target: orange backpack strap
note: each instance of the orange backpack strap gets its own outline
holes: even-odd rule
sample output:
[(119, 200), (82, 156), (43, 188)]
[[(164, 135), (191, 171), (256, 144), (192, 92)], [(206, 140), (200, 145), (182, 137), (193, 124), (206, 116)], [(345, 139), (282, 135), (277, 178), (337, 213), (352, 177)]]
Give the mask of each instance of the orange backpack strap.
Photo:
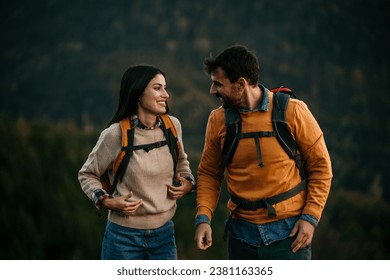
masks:
[(127, 131), (131, 129), (131, 123), (129, 118), (124, 118), (126, 119), (121, 120), (120, 123), (122, 135), (122, 147), (126, 147), (128, 146)]
[(121, 143), (122, 145), (121, 150), (114, 162), (113, 167), (114, 180), (112, 184), (110, 182), (108, 172), (107, 170), (101, 177), (102, 186), (105, 191), (111, 195), (112, 195), (114, 191), (119, 180), (121, 180), (128, 162), (129, 156), (126, 156), (127, 152), (127, 148), (129, 144), (129, 135), (132, 137), (131, 142), (133, 141), (133, 135), (134, 131), (132, 128), (131, 123), (129, 118), (126, 118), (120, 121), (121, 133), (121, 139), (122, 137)]
[(128, 118), (126, 118), (122, 120), (121, 119), (120, 123), (122, 139), (122, 147), (121, 151), (117, 157), (114, 163), (113, 168), (113, 173), (115, 174), (117, 171), (126, 153), (126, 149), (128, 146), (128, 131), (132, 129), (130, 119)]
[[(167, 114), (162, 114), (164, 115), (160, 115), (160, 116), (162, 120), (166, 130), (171, 132), (174, 138), (177, 145), (178, 151), (179, 153), (181, 148), (180, 145), (180, 143), (179, 143), (176, 129), (171, 119)], [(168, 144), (169, 146), (169, 143)]]

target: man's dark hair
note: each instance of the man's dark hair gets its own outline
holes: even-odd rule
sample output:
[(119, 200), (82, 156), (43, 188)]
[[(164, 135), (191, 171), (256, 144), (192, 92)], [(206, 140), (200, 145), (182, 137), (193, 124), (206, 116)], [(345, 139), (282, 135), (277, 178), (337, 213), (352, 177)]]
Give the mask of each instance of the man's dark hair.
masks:
[(220, 66), (224, 71), (231, 83), (235, 82), (241, 77), (242, 77), (248, 80), (249, 84), (254, 85), (258, 83), (259, 73), (260, 69), (259, 64), (257, 57), (253, 51), (249, 51), (247, 47), (240, 45), (235, 45), (231, 47), (226, 49), (215, 58), (211, 55), (204, 60), (204, 68), (207, 73), (210, 74)]

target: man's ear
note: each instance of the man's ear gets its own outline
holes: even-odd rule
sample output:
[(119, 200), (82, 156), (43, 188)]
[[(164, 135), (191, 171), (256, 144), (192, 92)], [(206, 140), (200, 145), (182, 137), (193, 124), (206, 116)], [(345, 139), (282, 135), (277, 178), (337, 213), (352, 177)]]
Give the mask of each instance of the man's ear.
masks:
[(243, 90), (246, 86), (247, 82), (245, 78), (241, 77), (237, 80), (238, 89), (241, 90)]

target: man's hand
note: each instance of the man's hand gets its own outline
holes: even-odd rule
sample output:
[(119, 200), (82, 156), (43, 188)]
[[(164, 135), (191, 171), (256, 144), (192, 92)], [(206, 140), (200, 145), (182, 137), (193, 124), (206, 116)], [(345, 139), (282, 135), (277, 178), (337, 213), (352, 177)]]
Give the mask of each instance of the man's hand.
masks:
[(195, 238), (194, 239), (197, 245), (198, 249), (202, 250), (206, 250), (210, 247), (212, 246), (212, 231), (211, 226), (207, 223), (200, 223), (196, 228), (195, 234)]
[(311, 244), (313, 238), (315, 227), (310, 223), (304, 220), (300, 219), (296, 222), (296, 223), (290, 234), (290, 238), (296, 235), (296, 240), (292, 243), (291, 247), (294, 253), (301, 249), (306, 247)]

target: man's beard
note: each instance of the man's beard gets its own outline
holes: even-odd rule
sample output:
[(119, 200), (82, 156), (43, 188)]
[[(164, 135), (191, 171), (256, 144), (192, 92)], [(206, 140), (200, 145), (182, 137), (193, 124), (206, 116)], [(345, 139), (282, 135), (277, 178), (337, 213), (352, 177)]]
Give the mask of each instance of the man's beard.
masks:
[(215, 96), (219, 99), (222, 104), (222, 107), (225, 108), (237, 108), (235, 109), (239, 108), (239, 107), (236, 102), (232, 101), (231, 99), (222, 97), (219, 93), (216, 93)]

